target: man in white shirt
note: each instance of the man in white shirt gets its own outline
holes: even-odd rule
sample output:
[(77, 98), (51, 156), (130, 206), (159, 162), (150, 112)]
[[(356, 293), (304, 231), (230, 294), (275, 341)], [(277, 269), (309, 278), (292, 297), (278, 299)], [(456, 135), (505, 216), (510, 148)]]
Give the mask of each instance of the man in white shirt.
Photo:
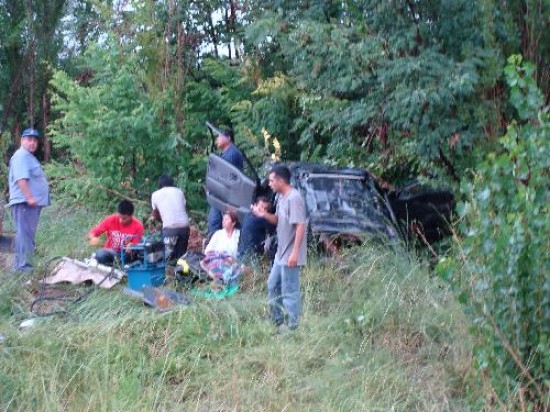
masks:
[(152, 216), (156, 219), (162, 221), (163, 227), (162, 231), (167, 261), (171, 264), (181, 257), (187, 250), (188, 242), (190, 233), (189, 224), (189, 219), (186, 210), (186, 200), (182, 190), (174, 186), (173, 178), (164, 174), (159, 179), (158, 183), (159, 189), (152, 194), (151, 198), (151, 202), (153, 210)]

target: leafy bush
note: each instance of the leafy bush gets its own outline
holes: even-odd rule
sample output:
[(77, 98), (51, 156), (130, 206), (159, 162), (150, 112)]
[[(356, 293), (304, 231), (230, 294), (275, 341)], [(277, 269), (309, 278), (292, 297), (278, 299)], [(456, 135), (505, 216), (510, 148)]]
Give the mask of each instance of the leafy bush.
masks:
[[(476, 322), (483, 342), (477, 355), (480, 368), (489, 368), (492, 382), (500, 396), (504, 398), (511, 391), (517, 393), (519, 400), (542, 409), (549, 402), (550, 376), (550, 275), (550, 218), (548, 211), (550, 196), (550, 131), (548, 107), (543, 107), (543, 98), (532, 77), (536, 67), (523, 61), (521, 56), (511, 56), (504, 74), (511, 89), (510, 99), (520, 118), (509, 125), (506, 135), (500, 139), (501, 149), (499, 153), (491, 153), (478, 169), (472, 182), (463, 183), (463, 190), (470, 200), (460, 206), (464, 221), (463, 261), (466, 279), (456, 274), (454, 280), (468, 296), (467, 305), (477, 315)], [(456, 268), (455, 262), (448, 260), (440, 264), (439, 269), (444, 273), (445, 269)]]
[(293, 86), (294, 112), (284, 112), (276, 121), (291, 124), (289, 137), (296, 137), (301, 151), (301, 158), (326, 161), (336, 164), (366, 167), (391, 182), (405, 182), (421, 174), (450, 179), (457, 183), (465, 167), (471, 165), (471, 153), (479, 146), (485, 146), (498, 128), (498, 111), (485, 95), (501, 78), (499, 50), (491, 43), (485, 42), (484, 25), (490, 17), (490, 7), (474, 2), (461, 0), (452, 2), (384, 2), (376, 1), (331, 3), (330, 7), (321, 6), (316, 2), (300, 2), (295, 12), (288, 12), (295, 4), (291, 1), (278, 2), (276, 7), (268, 2), (246, 31), (247, 44), (254, 46), (262, 61), (263, 75), (269, 78), (274, 67), (280, 70)]
[(150, 93), (146, 81), (146, 75), (138, 56), (115, 46), (104, 45), (89, 49), (87, 60), (92, 77), (88, 84), (80, 84), (71, 79), (65, 72), (57, 71), (51, 83), (55, 89), (54, 106), (62, 115), (51, 128), (52, 140), (58, 149), (68, 150), (71, 165), (67, 171), (72, 180), (72, 187), (66, 180), (63, 189), (70, 192), (76, 181), (81, 181), (81, 187), (74, 190), (75, 196), (93, 200), (104, 201), (117, 194), (147, 199), (151, 190), (156, 188), (156, 178), (164, 173), (172, 173), (177, 180), (191, 162), (192, 154), (190, 150), (182, 150), (182, 137), (176, 131), (174, 112), (166, 108), (170, 105), (169, 91), (164, 95)]

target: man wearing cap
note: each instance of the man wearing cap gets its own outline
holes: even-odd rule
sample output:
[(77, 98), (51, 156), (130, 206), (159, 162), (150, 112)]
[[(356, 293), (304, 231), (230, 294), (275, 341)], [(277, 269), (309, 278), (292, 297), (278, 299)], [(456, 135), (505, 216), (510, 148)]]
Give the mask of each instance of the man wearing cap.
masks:
[(42, 207), (50, 205), (49, 185), (42, 167), (34, 154), (38, 147), (40, 134), (37, 130), (31, 128), (23, 130), (20, 147), (11, 157), (9, 165), (9, 190), (10, 198), (9, 203), (14, 224), (16, 229), (14, 270), (28, 272), (32, 270), (31, 260), (35, 247), (35, 236)]
[[(217, 147), (221, 152), (220, 157), (236, 167), (237, 168), (242, 171), (244, 163), (244, 159), (241, 151), (235, 146), (233, 134), (231, 130), (223, 130), (218, 135), (215, 142)], [(218, 230), (222, 228), (222, 213), (218, 209), (210, 208), (208, 219), (208, 236), (210, 237)]]

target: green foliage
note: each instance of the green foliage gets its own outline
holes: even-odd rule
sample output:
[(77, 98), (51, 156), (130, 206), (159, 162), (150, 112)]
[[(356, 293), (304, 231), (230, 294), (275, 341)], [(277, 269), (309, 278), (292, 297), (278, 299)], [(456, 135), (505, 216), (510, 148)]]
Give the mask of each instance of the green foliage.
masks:
[(110, 198), (114, 192), (132, 197), (137, 195), (147, 199), (150, 192), (156, 185), (156, 177), (167, 172), (178, 176), (182, 168), (191, 158), (189, 151), (180, 148), (181, 136), (176, 132), (174, 117), (164, 110), (169, 102), (169, 93), (158, 95), (152, 98), (144, 82), (145, 74), (136, 56), (116, 47), (108, 48), (95, 47), (89, 51), (89, 66), (94, 75), (89, 85), (78, 84), (61, 71), (55, 73), (52, 84), (56, 91), (54, 98), (54, 108), (64, 114), (54, 124), (51, 130), (52, 139), (58, 149), (69, 149), (73, 164), (86, 170), (79, 175), (88, 180), (90, 192), (76, 190), (77, 197), (88, 197), (90, 193), (103, 194), (103, 199)]
[(234, 67), (230, 61), (207, 58), (204, 62), (200, 71), (201, 81), (190, 85), (187, 95), (187, 105), (189, 112), (194, 114), (188, 120), (193, 125), (188, 132), (203, 142), (203, 147), (209, 146), (210, 140), (204, 137), (204, 120), (212, 120), (222, 127), (230, 127), (234, 130), (237, 144), (256, 167), (260, 167), (273, 150), (265, 147), (265, 133), (280, 143), (286, 159), (295, 159), (300, 157), (300, 146), (296, 145), (291, 127), (295, 112), (294, 98), (295, 90), (291, 80), (281, 73), (275, 73), (271, 78), (257, 78), (257, 67), (250, 61), (241, 67)]
[[(502, 118), (509, 110), (502, 98), (502, 57), (521, 47), (546, 49), (549, 44), (542, 24), (544, 12), (533, 1), (502, 3), (490, 1), (391, 1), (301, 2), (282, 0), (275, 2), (262, 2), (246, 32), (247, 45), (251, 48), (249, 55), (258, 65), (262, 79), (271, 79), (277, 72), (285, 75), (294, 87), (295, 109), (287, 114), (284, 123), (289, 124), (288, 146), (300, 143), (301, 158), (345, 165), (365, 166), (395, 183), (420, 174), (448, 179), (457, 184), (465, 170), (474, 166), (494, 147), (495, 139), (502, 131)], [(548, 64), (542, 64), (536, 74), (544, 88)], [(521, 16), (523, 3), (528, 14)], [(517, 25), (522, 26), (523, 34), (518, 33)]]
[[(550, 203), (550, 128), (548, 107), (542, 107), (543, 100), (533, 78), (533, 65), (523, 62), (521, 56), (511, 56), (505, 71), (507, 80), (511, 88), (511, 100), (521, 120), (513, 121), (508, 127), (507, 133), (500, 139), (501, 149), (489, 155), (475, 173), (473, 182), (463, 181), (463, 191), (469, 200), (461, 206), (465, 237), (463, 245), (465, 278), (455, 273), (455, 281), (468, 295), (467, 306), (477, 314), (477, 323), (483, 342), (478, 354), (478, 361), (481, 368), (490, 367), (492, 380), (502, 397), (510, 390), (520, 394), (525, 389), (529, 403), (540, 406), (549, 403), (550, 379), (550, 347), (548, 339), (550, 335), (550, 239), (550, 217), (548, 207)], [(443, 274), (454, 267), (453, 261), (446, 261), (439, 266)]]
[[(541, 90), (537, 86), (534, 77), (536, 70), (536, 66), (530, 62), (524, 62), (521, 56), (517, 55), (512, 55), (508, 60), (508, 64), (504, 70), (507, 82), (510, 87), (510, 101), (516, 110), (521, 120), (536, 120), (538, 114), (544, 102)], [(547, 115), (547, 113), (543, 113), (543, 116)]]
[(494, 69), (498, 51), (480, 47), (483, 14), (479, 4), (466, 1), (452, 2), (346, 2), (334, 7), (302, 6), (295, 12), (286, 12), (293, 8), (283, 1), (280, 9), (268, 7), (247, 30), (247, 38), (264, 60), (262, 67), (267, 78), (272, 76), (272, 67), (279, 67), (296, 85), (296, 112), (287, 115), (286, 123), (293, 125), (290, 130), (299, 137), (303, 158), (323, 159), (335, 163), (365, 166), (387, 176), (403, 176), (402, 164), (408, 165), (411, 176), (421, 171), (435, 175), (447, 175), (457, 180), (467, 158), (484, 135), (484, 121), (491, 121), (490, 129), (497, 119), (484, 116), (490, 106), (482, 97), (483, 90), (493, 85), (501, 74)]
[(68, 0), (36, 1), (0, 0), (0, 133), (11, 131), (14, 138), (23, 128), (32, 126), (43, 130), (48, 114), (48, 102), (47, 87), (51, 74), (51, 68), (61, 60), (63, 45), (63, 36), (60, 28)]

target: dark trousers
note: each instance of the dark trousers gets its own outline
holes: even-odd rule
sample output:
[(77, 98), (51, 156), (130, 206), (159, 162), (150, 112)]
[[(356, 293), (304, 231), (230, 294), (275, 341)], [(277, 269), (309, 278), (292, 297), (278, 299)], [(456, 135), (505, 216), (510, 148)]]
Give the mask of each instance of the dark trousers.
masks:
[(187, 250), (190, 233), (189, 227), (183, 227), (181, 228), (163, 228), (163, 239), (165, 247), (165, 252), (166, 260), (170, 263), (175, 263), (181, 256), (185, 254)]
[(15, 242), (15, 251), (14, 270), (27, 271), (32, 270), (31, 259), (35, 249), (35, 237), (41, 211), (42, 207), (32, 207), (25, 203), (20, 203), (11, 206), (11, 212), (16, 231)]
[[(95, 258), (98, 263), (103, 265), (110, 266), (116, 266), (121, 264), (121, 253), (109, 248), (102, 248), (95, 251)], [(132, 263), (139, 258), (134, 251), (129, 253), (124, 252), (124, 264)]]
[(110, 266), (114, 266), (115, 261), (119, 259), (121, 253), (117, 253), (114, 249), (100, 248), (102, 249), (98, 249), (95, 253), (95, 257), (98, 263), (103, 265)]

